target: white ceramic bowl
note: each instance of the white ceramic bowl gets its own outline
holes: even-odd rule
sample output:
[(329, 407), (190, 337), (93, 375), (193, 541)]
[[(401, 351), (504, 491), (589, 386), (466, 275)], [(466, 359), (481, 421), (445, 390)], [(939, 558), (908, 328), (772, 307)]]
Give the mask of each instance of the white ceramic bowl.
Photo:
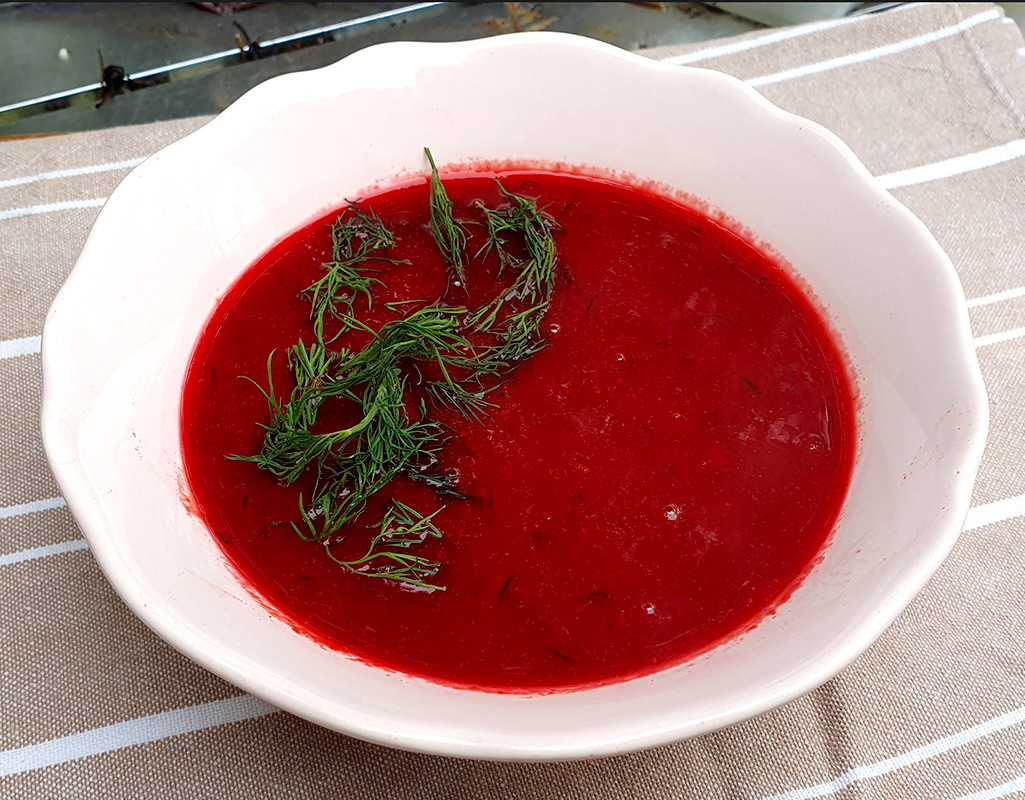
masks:
[[(209, 669), (267, 701), (330, 728), (385, 745), (456, 756), (532, 760), (565, 759), (623, 752), (693, 736), (771, 709), (826, 681), (868, 647), (926, 582), (953, 545), (964, 520), (987, 426), (987, 403), (970, 335), (963, 293), (951, 264), (922, 224), (878, 185), (845, 145), (819, 126), (781, 111), (739, 82), (716, 72), (666, 66), (590, 40), (558, 34), (522, 34), (454, 44), (397, 43), (371, 47), (325, 69), (277, 77), (253, 89), (209, 125), (148, 159), (125, 179), (103, 208), (78, 263), (49, 312), (43, 340), (44, 392), (42, 422), (46, 451), (59, 484), (101, 567), (129, 606), (162, 637)], [(208, 531), (182, 507), (179, 407), (184, 370), (199, 331), (220, 297), (246, 267), (280, 237), (379, 182), (423, 169), (422, 148), (427, 143), (448, 163), (503, 158), (589, 167), (685, 192), (732, 217), (789, 261), (825, 308), (852, 361), (860, 396), (860, 444), (850, 494), (833, 539), (806, 581), (776, 613), (746, 635), (676, 668), (604, 688), (542, 696), (514, 696), (457, 690), (368, 666), (309, 641), (270, 613), (237, 582)]]

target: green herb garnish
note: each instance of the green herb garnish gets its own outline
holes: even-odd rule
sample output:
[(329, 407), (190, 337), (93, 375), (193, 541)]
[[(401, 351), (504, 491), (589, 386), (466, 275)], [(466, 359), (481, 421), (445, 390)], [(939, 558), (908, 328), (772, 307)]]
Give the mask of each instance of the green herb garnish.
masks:
[(429, 537), (441, 539), (441, 533), (431, 520), (443, 509), (425, 517), (409, 506), (398, 501), (393, 501), (379, 524), (379, 533), (372, 539), (365, 555), (355, 560), (341, 560), (332, 553), (330, 546), (325, 548), (329, 557), (341, 566), (367, 577), (377, 577), (400, 581), (423, 589), (438, 589), (442, 587), (427, 583), (423, 579), (435, 576), (440, 564), (409, 552), (410, 548), (418, 546)]
[[(466, 266), (496, 256), (500, 271), (516, 269), (513, 281), (479, 309), (417, 299), (387, 304), (388, 309), (400, 314), (406, 307), (420, 307), (374, 331), (355, 315), (355, 300), (364, 295), (369, 307), (373, 287), (384, 283), (375, 264), (402, 263), (387, 256), (397, 241), (375, 213), (351, 203), (332, 227), (333, 261), (324, 264), (325, 275), (302, 293), (310, 300), (315, 342), (307, 346), (301, 339), (285, 355), (294, 385), (286, 402), (278, 398), (273, 381), (274, 352), (267, 359), (267, 389), (250, 379), (266, 397), (271, 415), (259, 454), (228, 458), (255, 464), (289, 486), (306, 474), (315, 477), (311, 497), (300, 496), (298, 520), (290, 525), (300, 538), (322, 544), (329, 558), (357, 575), (389, 579), (421, 589), (444, 590), (433, 579), (442, 565), (412, 552), (425, 541), (442, 537), (433, 520), (442, 508), (426, 515), (392, 498), (362, 558), (342, 559), (336, 553), (349, 525), (362, 517), (370, 500), (400, 474), (427, 485), (438, 498), (463, 498), (454, 476), (439, 471), (438, 456), (445, 444), (444, 427), (430, 416), (432, 409), (451, 409), (479, 423), (497, 405), (486, 398), (518, 363), (543, 347), (540, 327), (552, 296), (556, 272), (554, 231), (558, 226), (535, 199), (515, 194), (498, 183), (505, 202), (496, 209), (477, 204), (488, 238), (472, 258), (466, 257), (467, 227), (453, 217), (454, 206), (440, 180), (430, 150), (424, 149), (431, 167), (429, 210), (433, 237), (465, 288)], [(314, 432), (322, 404), (332, 398), (352, 403), (354, 422), (336, 431)], [(354, 329), (370, 334), (370, 342), (357, 352), (333, 344), (343, 333)], [(411, 374), (423, 399), (412, 404), (407, 381)], [(339, 326), (330, 339), (324, 334), (327, 319)]]
[[(489, 209), (478, 203), (487, 223), (488, 240), (478, 252), (478, 256), (497, 251), (500, 267), (513, 267), (520, 270), (513, 284), (475, 312), (472, 318), (474, 324), (479, 330), (492, 331), (498, 326), (503, 343), (490, 356), (495, 368), (502, 369), (537, 352), (543, 345), (540, 335), (540, 326), (549, 304), (555, 281), (555, 245), (552, 232), (558, 228), (557, 223), (534, 199), (509, 192), (496, 180), (509, 205), (503, 208)], [(499, 314), (505, 305), (516, 301), (527, 301), (533, 304), (529, 308), (509, 313), (502, 319)], [(508, 239), (511, 234), (522, 242), (525, 258), (518, 259), (510, 253)]]
[(335, 338), (349, 329), (353, 316), (353, 308), (358, 295), (366, 296), (368, 305), (372, 303), (371, 287), (382, 282), (373, 276), (380, 271), (366, 266), (366, 262), (373, 260), (388, 263), (401, 263), (376, 254), (394, 246), (396, 240), (373, 212), (366, 213), (355, 204), (350, 202), (347, 209), (348, 215), (341, 215), (332, 227), (333, 261), (325, 264), (326, 274), (302, 292), (312, 303), (311, 313), (317, 338), (322, 341), (325, 317), (329, 316), (339, 322), (339, 330)]
[(467, 238), (467, 226), (455, 219), (452, 212), (454, 207), (439, 177), (436, 166), (429, 148), (424, 147), (424, 151), (431, 167), (430, 188), (430, 217), (432, 233), (436, 243), (455, 273), (457, 279), (466, 287), (465, 260), (465, 249)]

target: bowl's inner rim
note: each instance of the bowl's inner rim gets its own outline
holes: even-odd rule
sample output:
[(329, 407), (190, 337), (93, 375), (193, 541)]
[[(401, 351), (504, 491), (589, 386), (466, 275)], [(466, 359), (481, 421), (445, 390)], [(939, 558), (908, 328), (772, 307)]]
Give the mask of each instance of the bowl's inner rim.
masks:
[[(116, 538), (108, 528), (102, 509), (90, 504), (87, 499), (88, 493), (88, 477), (80, 473), (70, 464), (55, 464), (54, 468), (77, 517), (83, 521), (83, 527), (98, 556), (102, 553), (107, 557), (101, 559), (112, 580), (117, 577), (119, 590), (137, 593), (133, 605), (143, 618), (151, 622), (157, 621), (138, 608), (146, 593), (138, 586), (126, 588), (125, 581), (138, 581), (138, 576), (132, 576), (125, 571), (125, 564), (118, 559), (113, 559), (109, 551), (114, 545)], [(61, 384), (54, 374), (62, 356), (68, 358), (68, 353), (60, 353), (54, 339), (50, 336), (44, 349), (44, 368), (50, 380), (46, 381), (46, 389), (44, 401), (44, 419), (68, 419), (74, 416), (64, 413), (70, 403), (73, 408), (76, 400), (73, 392), (69, 395), (55, 389)], [(47, 326), (47, 332), (50, 333), (52, 322), (54, 331), (60, 329), (60, 318), (62, 314), (72, 315), (69, 309), (74, 307), (76, 291), (89, 293), (85, 282), (89, 263), (94, 268), (101, 255), (102, 242), (98, 237), (91, 237), (80, 264), (68, 285), (58, 298)], [(100, 220), (106, 224), (110, 222), (113, 211), (119, 204), (123, 205), (129, 195), (129, 189), (143, 181), (152, 179), (148, 172), (158, 166), (165, 170), (172, 170), (174, 157), (184, 158), (187, 150), (183, 148), (179, 154), (169, 151), (162, 152), (161, 159), (138, 170), (138, 176), (124, 183), (125, 191), (119, 189), (112, 201), (110, 209), (104, 210)], [(156, 626), (162, 634), (166, 633), (169, 620), (163, 617)], [(205, 131), (224, 131), (219, 135), (224, 136), (228, 131), (228, 127), (216, 128), (209, 126)], [(47, 445), (48, 454), (54, 447), (53, 436), (49, 434)], [(202, 139), (196, 137), (193, 141), (193, 156)], [(183, 638), (176, 636), (176, 644), (189, 644)], [(967, 462), (971, 463), (972, 455), (970, 451), (965, 455)], [(104, 232), (99, 222), (96, 231)], [(173, 609), (167, 609), (168, 613), (173, 614)], [(551, 46), (545, 41), (544, 47)], [(44, 436), (47, 429), (44, 423)], [(222, 138), (221, 145), (226, 144)], [(65, 325), (70, 316), (65, 319)]]

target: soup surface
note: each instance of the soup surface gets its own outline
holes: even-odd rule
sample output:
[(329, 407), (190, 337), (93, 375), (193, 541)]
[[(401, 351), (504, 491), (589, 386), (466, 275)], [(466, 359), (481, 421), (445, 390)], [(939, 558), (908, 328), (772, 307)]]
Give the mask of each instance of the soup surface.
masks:
[[(678, 663), (757, 623), (793, 591), (822, 549), (842, 507), (852, 469), (855, 439), (853, 390), (841, 354), (816, 310), (773, 259), (699, 212), (636, 188), (574, 175), (510, 170), (500, 176), (507, 190), (537, 198), (554, 220), (558, 270), (550, 306), (542, 324), (545, 347), (521, 363), (486, 396), (493, 405), (480, 423), (449, 409), (428, 408), (449, 436), (437, 457), (463, 497), (440, 497), (428, 486), (400, 474), (369, 502), (367, 520), (379, 520), (385, 503), (398, 500), (429, 514), (442, 535), (419, 544), (416, 552), (441, 564), (434, 579), (443, 592), (358, 574), (325, 557), (323, 545), (301, 539), (291, 527), (316, 478), (307, 474), (288, 487), (254, 464), (225, 458), (259, 453), (269, 415), (267, 399), (247, 376), (266, 389), (268, 355), (313, 338), (309, 299), (300, 293), (321, 277), (330, 258), (332, 213), (289, 236), (260, 258), (222, 299), (196, 346), (184, 388), (181, 430), (187, 478), (193, 502), (238, 572), (269, 605), (315, 640), (379, 665), (452, 685), (500, 691), (546, 691), (619, 681)], [(455, 284), (429, 227), (427, 182), (390, 189), (360, 201), (396, 236), (396, 244), (379, 264), (371, 301), (358, 296), (353, 310), (371, 330), (410, 312), (393, 301), (438, 299), (475, 308), (495, 292), (498, 259), (470, 263), (465, 286)], [(475, 200), (497, 208), (507, 201), (489, 174), (445, 178), (457, 219), (480, 220)], [(374, 530), (360, 518), (336, 538), (336, 553), (362, 554)], [(320, 431), (351, 425), (360, 416), (342, 402), (324, 405)], [(274, 388), (287, 396), (291, 378), (283, 356), (273, 361)], [(371, 336), (353, 329), (331, 344), (359, 351)], [(484, 242), (483, 226), (470, 224), (467, 252), (475, 254)]]

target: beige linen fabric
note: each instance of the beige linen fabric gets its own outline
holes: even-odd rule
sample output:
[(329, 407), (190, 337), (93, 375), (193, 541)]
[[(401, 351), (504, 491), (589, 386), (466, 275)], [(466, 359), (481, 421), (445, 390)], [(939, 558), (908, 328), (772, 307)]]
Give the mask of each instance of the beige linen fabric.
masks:
[(151, 634), (115, 596), (84, 546), (45, 463), (37, 427), (41, 386), (38, 338), (46, 309), (72, 266), (102, 202), (134, 162), (204, 123), (200, 119), (0, 144), (0, 571), (0, 798), (50, 798), (672, 798), (762, 800), (766, 798), (995, 798), (1025, 795), (1025, 470), (1021, 431), (1025, 413), (1025, 288), (1025, 233), (1025, 58), (1019, 30), (992, 4), (911, 5), (842, 24), (763, 32), (686, 49), (650, 51), (651, 57), (682, 60), (747, 79), (780, 107), (823, 123), (845, 140), (891, 191), (921, 217), (950, 255), (965, 286), (993, 414), (991, 434), (966, 531), (940, 572), (876, 645), (830, 683), (775, 712), (708, 736), (635, 755), (556, 765), (487, 764), (394, 752), (334, 734), (266, 706), (199, 668)]

